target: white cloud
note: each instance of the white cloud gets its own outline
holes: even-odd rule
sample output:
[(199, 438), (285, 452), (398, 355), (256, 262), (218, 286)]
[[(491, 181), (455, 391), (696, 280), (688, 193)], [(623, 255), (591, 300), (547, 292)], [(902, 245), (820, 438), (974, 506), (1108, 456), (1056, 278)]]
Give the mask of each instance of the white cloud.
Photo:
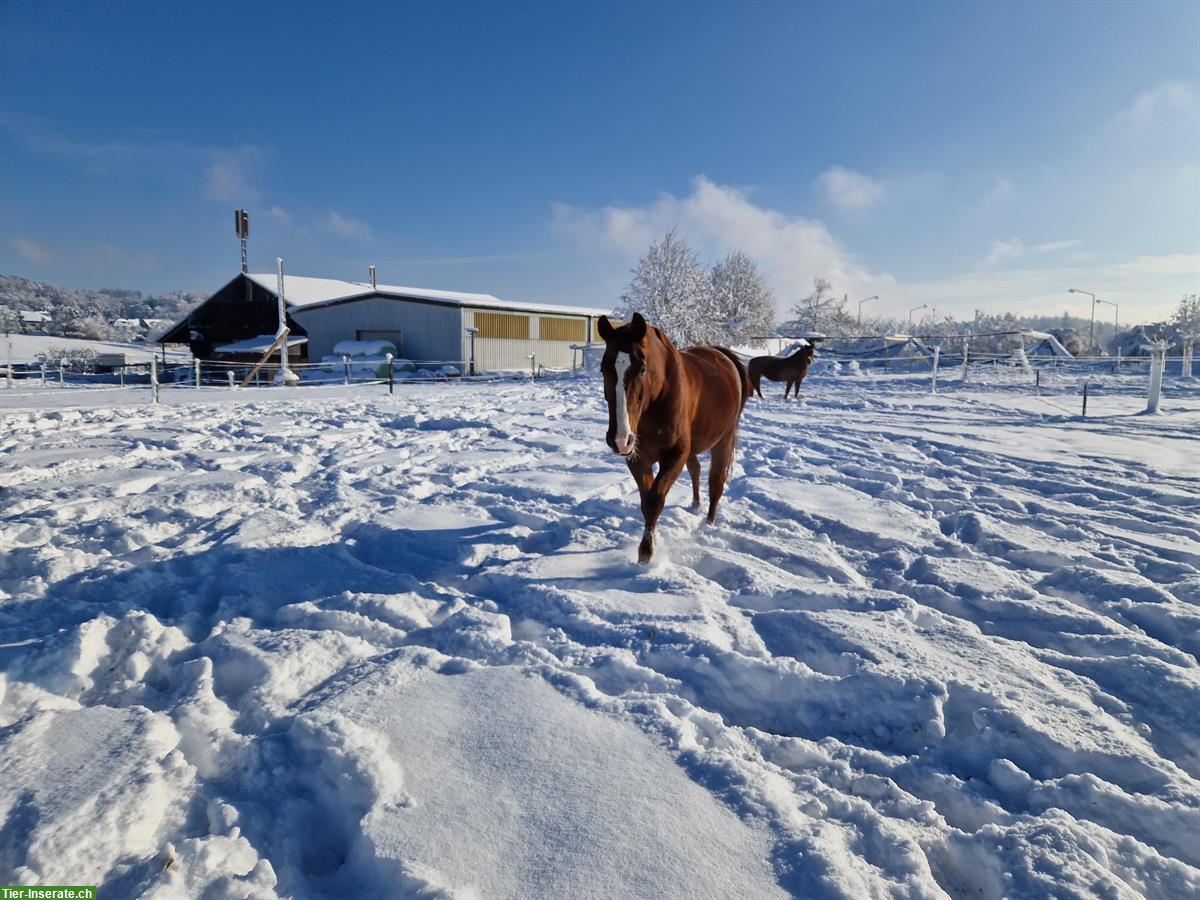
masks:
[(1192, 86), (1178, 81), (1167, 81), (1138, 95), (1131, 104), (1120, 113), (1117, 120), (1119, 125), (1140, 129), (1149, 128), (1161, 122), (1173, 120), (1182, 114), (1200, 105), (1200, 97)]
[(241, 205), (260, 202), (262, 193), (249, 182), (247, 170), (252, 166), (257, 157), (256, 151), (244, 149), (236, 152), (226, 151), (217, 151), (215, 159), (209, 166), (206, 172), (206, 193), (213, 200)]
[(986, 210), (996, 209), (1007, 204), (1015, 194), (1015, 186), (1012, 181), (1002, 177), (994, 177), (992, 186), (983, 198), (982, 207)]
[(885, 192), (884, 184), (853, 170), (840, 166), (834, 166), (821, 174), (817, 180), (829, 201), (843, 211), (861, 211), (876, 205), (883, 199)]
[(1153, 256), (1139, 256), (1135, 260), (1118, 265), (1114, 268), (1122, 274), (1145, 275), (1188, 275), (1200, 278), (1200, 254), (1185, 253), (1180, 254)]
[(23, 236), (18, 236), (11, 239), (9, 243), (13, 248), (23, 259), (32, 264), (39, 265), (50, 264), (54, 259), (54, 254), (45, 246)]
[[(1128, 263), (1080, 265), (1077, 252), (1052, 255), (1081, 245), (1077, 238), (1027, 246), (1019, 239), (997, 242), (992, 251), (998, 258), (1050, 264), (1040, 268), (980, 272), (920, 282), (901, 283), (889, 274), (869, 272), (819, 221), (792, 216), (751, 203), (743, 191), (702, 178), (695, 179), (691, 193), (680, 198), (666, 193), (646, 206), (613, 206), (591, 210), (556, 204), (553, 211), (556, 230), (576, 240), (585, 256), (607, 260), (597, 271), (609, 271), (614, 257), (630, 266), (652, 241), (675, 226), (706, 261), (715, 261), (731, 249), (741, 249), (757, 261), (774, 291), (779, 312), (787, 314), (798, 298), (809, 293), (814, 276), (829, 278), (838, 293), (848, 292), (852, 299), (878, 293), (882, 300), (873, 306), (879, 314), (903, 316), (907, 309), (925, 302), (962, 320), (971, 318), (976, 307), (992, 312), (1054, 313), (1078, 308), (1078, 296), (1065, 293), (1068, 287), (1093, 285), (1121, 305), (1123, 320), (1144, 321), (1168, 315), (1180, 293), (1194, 291), (1200, 256), (1185, 254), (1140, 257)], [(615, 293), (593, 302), (615, 301)]]
[(285, 210), (279, 207), (273, 205), (267, 210), (266, 215), (273, 222), (286, 226), (292, 225), (292, 216)]
[(644, 207), (608, 207), (598, 210), (583, 210), (561, 204), (554, 205), (554, 220), (558, 231), (571, 235), (585, 250), (615, 252), (631, 263), (655, 240), (674, 227), (707, 259), (716, 259), (733, 249), (740, 249), (756, 260), (774, 290), (777, 307), (785, 315), (801, 296), (809, 294), (814, 276), (828, 278), (838, 291), (849, 291), (854, 297), (886, 292), (893, 282), (890, 276), (869, 274), (819, 221), (791, 216), (750, 203), (743, 191), (699, 177), (694, 180), (692, 192), (683, 198), (664, 193), (655, 203)]
[(363, 222), (348, 216), (344, 216), (335, 211), (331, 211), (326, 221), (325, 226), (327, 230), (338, 236), (362, 240), (369, 240), (372, 236), (370, 228)]
[(990, 266), (1006, 260), (1018, 259), (1030, 256), (1037, 256), (1071, 248), (1079, 245), (1083, 242), (1078, 239), (1074, 239), (1051, 242), (1030, 246), (1026, 246), (1020, 238), (1014, 238), (1008, 241), (993, 241), (990, 252), (983, 262), (984, 267)]

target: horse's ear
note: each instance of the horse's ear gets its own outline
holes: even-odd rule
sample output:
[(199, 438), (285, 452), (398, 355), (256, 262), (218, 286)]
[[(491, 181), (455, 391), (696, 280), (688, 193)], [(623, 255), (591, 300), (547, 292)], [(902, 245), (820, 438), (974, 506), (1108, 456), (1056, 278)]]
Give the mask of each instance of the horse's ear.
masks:
[(610, 340), (615, 330), (608, 317), (603, 315), (598, 318), (597, 329), (600, 336), (606, 343)]
[(630, 323), (631, 337), (636, 341), (640, 341), (644, 339), (648, 329), (647, 324), (643, 316), (639, 313), (635, 312)]

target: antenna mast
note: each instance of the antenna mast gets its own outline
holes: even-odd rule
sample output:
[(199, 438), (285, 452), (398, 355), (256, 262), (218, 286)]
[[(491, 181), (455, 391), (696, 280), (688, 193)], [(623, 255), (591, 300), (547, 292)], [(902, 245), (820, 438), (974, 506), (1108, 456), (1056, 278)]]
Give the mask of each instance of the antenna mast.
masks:
[(243, 209), (235, 210), (235, 232), (239, 235), (241, 246), (241, 270), (243, 274), (248, 273), (247, 241), (249, 230), (249, 219), (247, 210)]

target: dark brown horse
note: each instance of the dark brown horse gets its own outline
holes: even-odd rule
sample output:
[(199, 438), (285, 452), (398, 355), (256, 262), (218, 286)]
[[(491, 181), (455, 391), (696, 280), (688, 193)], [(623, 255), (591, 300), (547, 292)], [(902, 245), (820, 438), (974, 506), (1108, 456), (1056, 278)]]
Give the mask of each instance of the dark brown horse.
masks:
[(639, 488), (645, 528), (639, 551), (639, 563), (647, 563), (653, 554), (656, 525), (670, 489), (686, 465), (693, 485), (693, 509), (700, 509), (700, 453), (710, 452), (708, 523), (712, 523), (732, 464), (739, 420), (750, 392), (749, 372), (728, 348), (705, 346), (679, 351), (659, 328), (648, 326), (643, 316), (635, 313), (630, 323), (616, 328), (606, 317), (599, 318), (598, 329), (607, 346), (601, 364), (609, 421), (606, 441), (614, 453), (624, 458)]
[(804, 380), (814, 355), (814, 345), (808, 344), (786, 357), (762, 356), (753, 358), (749, 364), (749, 375), (754, 391), (762, 398), (760, 383), (763, 377), (775, 382), (786, 381), (785, 400), (793, 389), (797, 398), (800, 384)]

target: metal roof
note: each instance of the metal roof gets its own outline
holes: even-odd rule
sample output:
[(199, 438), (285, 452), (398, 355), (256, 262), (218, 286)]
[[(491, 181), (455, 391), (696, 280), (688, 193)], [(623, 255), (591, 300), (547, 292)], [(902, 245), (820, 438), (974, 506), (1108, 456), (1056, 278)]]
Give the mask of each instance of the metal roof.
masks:
[[(607, 314), (612, 311), (597, 308), (503, 300), (489, 294), (459, 292), (404, 286), (377, 284), (374, 288), (367, 282), (355, 282), (284, 274), (284, 297), (289, 308), (302, 308), (326, 305), (378, 295), (423, 300), (459, 306), (548, 314), (562, 314), (596, 316)], [(274, 296), (277, 292), (277, 276), (273, 273), (252, 273), (247, 276)]]

